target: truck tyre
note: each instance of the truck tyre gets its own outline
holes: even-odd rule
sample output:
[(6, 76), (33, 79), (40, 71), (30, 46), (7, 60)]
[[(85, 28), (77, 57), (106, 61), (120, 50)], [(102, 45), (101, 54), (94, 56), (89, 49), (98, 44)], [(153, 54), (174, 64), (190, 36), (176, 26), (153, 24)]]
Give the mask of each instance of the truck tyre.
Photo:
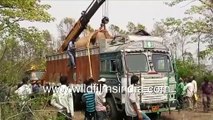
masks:
[(152, 113), (148, 114), (151, 120), (160, 120), (161, 112), (159, 113)]
[(114, 102), (112, 98), (106, 98), (107, 106), (106, 105), (107, 111), (107, 115), (109, 119), (110, 120), (120, 120), (118, 117), (118, 110), (117, 112), (116, 107)]

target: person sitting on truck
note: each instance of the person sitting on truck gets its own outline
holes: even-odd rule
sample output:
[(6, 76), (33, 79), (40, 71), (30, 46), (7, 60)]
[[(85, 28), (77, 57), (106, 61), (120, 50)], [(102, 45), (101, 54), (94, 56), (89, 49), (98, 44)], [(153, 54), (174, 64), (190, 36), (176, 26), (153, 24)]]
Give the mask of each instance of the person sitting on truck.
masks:
[(71, 65), (74, 69), (76, 67), (75, 60), (75, 47), (74, 42), (70, 41), (68, 47), (67, 52), (69, 56), (70, 60), (70, 67)]
[(128, 87), (125, 99), (125, 110), (127, 117), (128, 120), (151, 120), (146, 114), (141, 111), (140, 107), (139, 94), (141, 93), (136, 92), (135, 89), (137, 86), (139, 79), (139, 77), (135, 75), (134, 74), (131, 78), (131, 85)]
[(66, 76), (62, 76), (61, 75), (60, 80), (61, 85), (58, 87), (57, 92), (54, 92), (51, 100), (51, 105), (52, 105), (57, 108), (59, 109), (58, 115), (57, 116), (61, 118), (62, 117), (66, 119), (67, 120), (71, 120), (74, 115), (73, 102), (73, 96), (67, 85), (67, 78)]
[(107, 119), (106, 106), (106, 97), (105, 99), (107, 92), (107, 85), (105, 84), (106, 80), (105, 78), (100, 78), (102, 79), (98, 80), (99, 84), (98, 86), (98, 90), (96, 92), (96, 116), (97, 120), (105, 120)]
[(96, 113), (95, 106), (95, 97), (94, 88), (93, 90), (92, 85), (94, 80), (91, 78), (87, 81), (86, 82), (86, 91), (82, 96), (82, 101), (86, 104), (85, 115), (85, 120), (94, 120), (96, 115), (94, 114)]

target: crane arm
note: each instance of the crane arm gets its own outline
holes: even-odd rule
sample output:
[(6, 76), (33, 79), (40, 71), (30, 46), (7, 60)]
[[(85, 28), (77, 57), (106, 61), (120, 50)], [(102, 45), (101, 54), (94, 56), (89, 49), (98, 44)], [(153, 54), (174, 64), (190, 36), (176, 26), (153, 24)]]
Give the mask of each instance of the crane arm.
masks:
[(91, 18), (102, 4), (106, 1), (104, 0), (93, 0), (92, 2), (86, 10), (87, 11), (83, 11), (81, 16), (77, 22), (76, 22), (74, 26), (69, 33), (65, 39), (60, 49), (60, 51), (65, 51), (67, 48), (70, 41), (71, 41), (75, 42), (78, 37), (86, 27), (89, 22)]

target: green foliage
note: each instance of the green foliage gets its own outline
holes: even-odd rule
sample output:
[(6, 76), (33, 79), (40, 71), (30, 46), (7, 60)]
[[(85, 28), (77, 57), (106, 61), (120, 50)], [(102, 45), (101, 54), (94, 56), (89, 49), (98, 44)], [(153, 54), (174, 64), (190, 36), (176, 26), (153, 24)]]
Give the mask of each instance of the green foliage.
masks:
[[(166, 2), (167, 5), (171, 6), (171, 7), (176, 5), (182, 3), (186, 5), (189, 5), (194, 2), (198, 3), (194, 5), (193, 5), (187, 10), (185, 12), (186, 16), (188, 16), (182, 19), (178, 19), (170, 17), (167, 18), (160, 21), (155, 24), (154, 29), (152, 33), (154, 35), (160, 36), (166, 38), (167, 41), (165, 41), (166, 45), (173, 50), (171, 52), (177, 54), (177, 50), (178, 48), (181, 52), (182, 59), (184, 62), (186, 53), (189, 53), (185, 47), (188, 44), (193, 43), (197, 43), (198, 45), (198, 50), (200, 50), (200, 43), (207, 43), (211, 46), (213, 45), (212, 39), (213, 35), (213, 21), (212, 23), (213, 17), (213, 4), (209, 2), (211, 1), (209, 0), (190, 1), (184, 0), (174, 0), (171, 2)], [(198, 51), (198, 61), (201, 57), (201, 59), (205, 59), (210, 56), (212, 56), (213, 47), (209, 47), (206, 48), (206, 49), (202, 51)]]
[[(46, 96), (43, 94), (33, 94), (34, 98), (27, 100), (25, 106), (21, 105), (22, 101), (17, 97), (19, 96), (13, 95), (11, 96), (9, 101), (1, 102), (0, 101), (1, 116), (2, 120), (10, 119), (11, 120), (22, 120), (22, 117), (27, 114), (32, 113), (32, 117), (35, 119), (44, 120), (48, 118), (51, 118), (49, 115), (50, 111), (49, 111), (46, 108), (48, 104), (48, 102), (51, 98), (51, 96)], [(50, 120), (54, 120), (55, 117), (52, 116), (52, 119)], [(54, 111), (52, 111), (50, 112), (54, 113)]]
[(167, 31), (164, 25), (160, 22), (156, 22), (154, 25), (154, 29), (151, 33), (151, 35), (160, 37), (164, 37), (166, 35)]
[(200, 65), (200, 66), (196, 64), (189, 60), (184, 61), (178, 60), (177, 59), (176, 63), (178, 71), (178, 76), (182, 78), (189, 77), (193, 75), (194, 77), (195, 75), (198, 85), (199, 85), (203, 82), (203, 78), (206, 77), (207, 77), (211, 80), (213, 80), (213, 73), (210, 73), (212, 72), (206, 70), (205, 67), (205, 65)]
[(118, 26), (113, 24), (112, 23), (109, 27), (110, 33), (111, 31), (112, 36), (120, 35), (124, 35), (127, 34), (127, 31), (123, 30)]
[(136, 26), (133, 22), (128, 22), (127, 26), (126, 26), (129, 33), (136, 32), (134, 31), (141, 30), (145, 30), (145, 26), (141, 24), (138, 23)]
[(33, 21), (42, 22), (49, 22), (54, 20), (47, 11), (51, 7), (48, 5), (42, 5), (39, 1), (35, 0), (1, 0), (0, 3), (0, 81), (10, 84), (15, 84), (23, 75), (26, 70), (30, 68), (32, 64), (44, 66), (45, 65), (40, 63), (44, 63), (45, 52), (47, 51), (46, 43), (47, 43), (45, 35), (45, 31), (41, 31), (34, 27), (29, 27), (27, 28), (20, 25), (21, 22), (35, 22)]
[(49, 14), (46, 10), (47, 10), (51, 7), (48, 5), (42, 5), (36, 0), (2, 0), (0, 3), (0, 8), (1, 6), (0, 12), (2, 19), (9, 19), (14, 21), (15, 20), (19, 20), (36, 21), (48, 22), (53, 19), (51, 17)]
[(177, 60), (176, 63), (178, 71), (178, 74), (179, 76), (184, 78), (185, 77), (192, 75), (193, 72), (196, 72), (192, 70), (195, 70), (196, 66), (195, 64), (194, 64), (190, 61), (183, 61)]

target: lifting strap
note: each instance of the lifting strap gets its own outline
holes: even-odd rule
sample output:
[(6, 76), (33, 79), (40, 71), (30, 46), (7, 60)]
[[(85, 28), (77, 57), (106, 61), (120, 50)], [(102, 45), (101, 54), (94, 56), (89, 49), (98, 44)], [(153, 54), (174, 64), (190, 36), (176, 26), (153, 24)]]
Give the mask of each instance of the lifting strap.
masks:
[(92, 34), (90, 34), (89, 38), (89, 42), (88, 40), (86, 47), (87, 47), (88, 58), (89, 64), (89, 69), (90, 77), (93, 78), (92, 66), (90, 52), (90, 41), (94, 34), (97, 34), (95, 33), (99, 31), (97, 31)]

